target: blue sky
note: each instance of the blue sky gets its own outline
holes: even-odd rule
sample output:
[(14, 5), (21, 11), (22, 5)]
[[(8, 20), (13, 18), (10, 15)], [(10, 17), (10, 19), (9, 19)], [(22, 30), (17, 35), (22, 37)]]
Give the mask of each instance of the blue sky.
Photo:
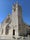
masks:
[(29, 25), (30, 25), (30, 0), (5, 0), (0, 0), (0, 23), (3, 21), (8, 14), (9, 12), (11, 15), (12, 11), (12, 5), (15, 3), (13, 2), (17, 3), (15, 2), (18, 1), (19, 5), (23, 6), (22, 7), (22, 11), (23, 21)]

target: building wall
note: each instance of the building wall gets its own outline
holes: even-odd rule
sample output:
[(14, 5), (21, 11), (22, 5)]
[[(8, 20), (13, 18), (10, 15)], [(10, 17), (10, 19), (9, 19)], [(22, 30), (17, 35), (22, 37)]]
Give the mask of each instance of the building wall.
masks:
[[(12, 37), (15, 36), (15, 37), (19, 37), (20, 35), (23, 35), (26, 34), (29, 29), (28, 29), (29, 28), (28, 25), (24, 24), (24, 22), (22, 22), (22, 9), (21, 6), (18, 5), (18, 4), (16, 4), (13, 6), (13, 9), (12, 9), (12, 16), (8, 15), (5, 20), (3, 21), (2, 25), (0, 25), (0, 35), (6, 36), (5, 35), (7, 36), (5, 33), (6, 32), (6, 26), (8, 31), (9, 30), (8, 36)], [(13, 30), (15, 30), (15, 35), (13, 35)], [(1, 26), (3, 27), (1, 28)], [(7, 25), (8, 25), (8, 26)], [(28, 27), (28, 28), (27, 27)], [(9, 29), (8, 29), (9, 28)]]

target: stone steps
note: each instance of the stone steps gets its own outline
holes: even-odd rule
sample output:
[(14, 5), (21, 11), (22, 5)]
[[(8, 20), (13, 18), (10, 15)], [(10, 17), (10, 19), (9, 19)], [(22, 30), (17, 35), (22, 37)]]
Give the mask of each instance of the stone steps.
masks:
[(0, 40), (30, 40), (30, 37), (29, 36), (24, 38), (24, 37), (17, 38), (13, 38), (12, 36), (12, 38), (9, 36), (0, 36)]

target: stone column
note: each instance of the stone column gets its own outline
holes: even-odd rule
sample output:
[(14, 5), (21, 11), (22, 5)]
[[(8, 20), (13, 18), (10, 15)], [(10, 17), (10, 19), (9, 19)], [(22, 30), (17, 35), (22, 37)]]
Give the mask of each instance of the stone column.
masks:
[(5, 35), (5, 27), (3, 30), (3, 35)]
[(7, 35), (5, 33), (6, 29), (6, 25), (4, 25), (3, 31), (3, 35)]
[(13, 33), (13, 29), (10, 29), (9, 32), (8, 36), (9, 35), (12, 39)]

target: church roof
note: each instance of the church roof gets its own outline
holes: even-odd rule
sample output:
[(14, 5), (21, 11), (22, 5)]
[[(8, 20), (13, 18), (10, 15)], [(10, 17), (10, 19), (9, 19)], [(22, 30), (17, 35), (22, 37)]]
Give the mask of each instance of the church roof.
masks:
[(2, 24), (5, 22), (10, 20), (11, 16), (11, 14), (9, 12), (8, 14), (2, 22)]

